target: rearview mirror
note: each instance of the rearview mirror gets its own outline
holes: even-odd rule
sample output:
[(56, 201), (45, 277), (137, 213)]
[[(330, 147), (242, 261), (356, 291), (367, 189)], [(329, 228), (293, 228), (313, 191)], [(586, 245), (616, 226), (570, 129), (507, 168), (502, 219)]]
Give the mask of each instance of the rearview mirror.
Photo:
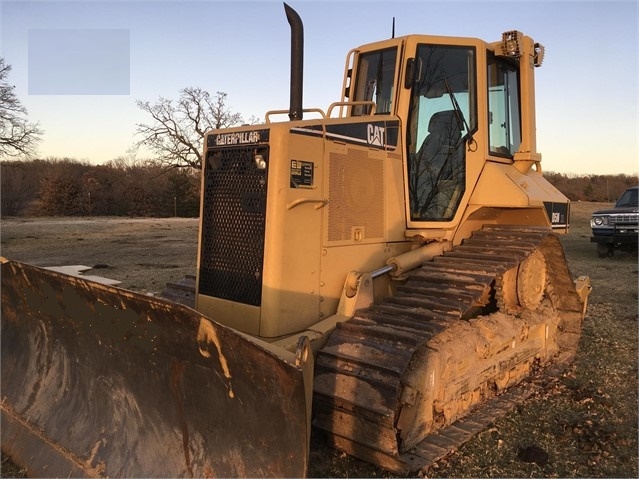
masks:
[(404, 81), (404, 88), (408, 89), (412, 88), (413, 83), (414, 83), (417, 70), (416, 67), (416, 63), (414, 58), (408, 58), (406, 65)]

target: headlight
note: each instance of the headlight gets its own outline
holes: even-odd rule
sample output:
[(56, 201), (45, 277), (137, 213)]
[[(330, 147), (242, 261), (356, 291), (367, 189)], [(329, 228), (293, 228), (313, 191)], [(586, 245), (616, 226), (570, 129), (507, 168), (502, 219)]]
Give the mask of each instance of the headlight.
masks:
[(597, 226), (608, 225), (608, 217), (606, 216), (596, 216), (591, 218), (591, 225), (593, 226)]

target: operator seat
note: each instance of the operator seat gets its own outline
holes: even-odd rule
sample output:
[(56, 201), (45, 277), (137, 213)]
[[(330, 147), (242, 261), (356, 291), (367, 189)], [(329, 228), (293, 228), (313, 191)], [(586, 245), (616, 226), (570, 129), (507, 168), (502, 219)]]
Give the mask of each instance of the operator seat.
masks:
[(429, 121), (428, 134), (416, 156), (419, 174), (418, 191), (419, 201), (419, 212), (422, 219), (450, 219), (454, 213), (457, 200), (463, 187), (465, 163), (460, 121), (455, 110), (447, 110), (434, 113)]
[(456, 114), (455, 110), (447, 110), (435, 113), (430, 119), (428, 129), (429, 134), (425, 139), (421, 151), (418, 155), (424, 161), (431, 166), (431, 169), (437, 170), (438, 179), (451, 179), (453, 171), (456, 165), (454, 165), (455, 161), (459, 155), (458, 147), (461, 139), (461, 131)]

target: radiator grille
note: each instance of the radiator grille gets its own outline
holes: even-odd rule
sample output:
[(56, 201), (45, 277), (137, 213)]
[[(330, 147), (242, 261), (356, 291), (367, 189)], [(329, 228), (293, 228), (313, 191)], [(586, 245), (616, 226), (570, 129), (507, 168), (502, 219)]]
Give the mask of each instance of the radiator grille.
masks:
[(347, 154), (331, 153), (329, 159), (329, 194), (328, 241), (338, 241), (353, 240), (353, 233), (355, 229), (361, 230), (365, 239), (382, 239), (384, 235), (384, 160), (369, 158), (367, 151), (353, 149), (349, 149)]
[(639, 221), (639, 215), (635, 214), (630, 215), (611, 215), (609, 220), (611, 225), (637, 225)]
[(268, 159), (268, 147), (240, 147), (235, 148), (224, 148), (208, 152), (203, 199), (203, 208), (199, 288), (199, 293), (245, 304), (259, 306), (261, 302), (267, 183), (267, 169), (259, 169), (253, 159), (256, 152)]

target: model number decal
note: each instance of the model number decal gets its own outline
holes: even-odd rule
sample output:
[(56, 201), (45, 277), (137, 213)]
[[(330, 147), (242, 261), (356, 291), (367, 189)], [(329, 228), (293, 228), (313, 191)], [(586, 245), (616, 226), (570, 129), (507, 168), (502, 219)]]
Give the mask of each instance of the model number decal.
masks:
[(308, 188), (313, 186), (314, 165), (313, 162), (295, 160), (291, 160), (290, 181), (290, 188)]

